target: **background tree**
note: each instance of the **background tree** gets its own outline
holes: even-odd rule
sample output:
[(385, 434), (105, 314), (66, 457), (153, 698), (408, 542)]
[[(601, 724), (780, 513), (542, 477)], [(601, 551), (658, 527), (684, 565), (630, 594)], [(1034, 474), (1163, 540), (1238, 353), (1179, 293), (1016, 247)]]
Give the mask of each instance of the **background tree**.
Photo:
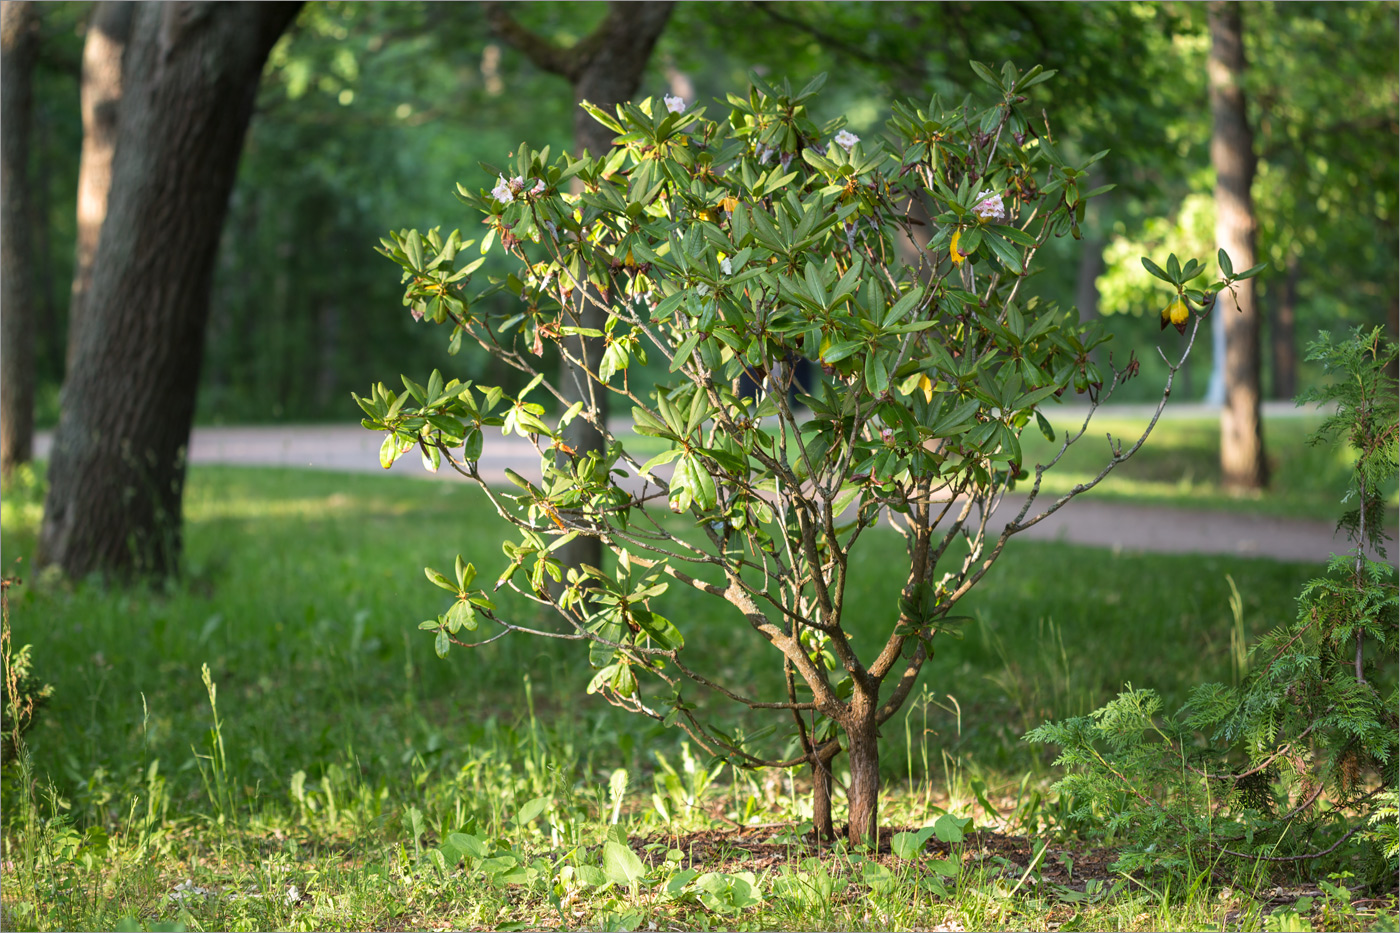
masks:
[[(1293, 397), (1287, 373), (1303, 386), (1321, 376), (1316, 364), (1298, 360), (1295, 334), (1384, 324), (1395, 334), (1394, 315), (1400, 283), (1400, 251), (1397, 197), (1400, 88), (1400, 43), (1394, 4), (1251, 3), (1241, 23), (1251, 65), (1240, 76), (1257, 160), (1252, 192), (1258, 257), (1271, 265), (1258, 279), (1256, 298), (1271, 351), (1261, 359), (1262, 377), (1278, 397)], [(1106, 269), (1099, 281), (1105, 311), (1112, 316), (1155, 314), (1154, 282), (1137, 261), (1140, 255), (1164, 250), (1190, 254), (1214, 251), (1216, 213), (1208, 150), (1211, 128), (1197, 102), (1208, 94), (1209, 31), (1205, 7), (1161, 5), (1139, 32), (1150, 40), (1147, 57), (1172, 75), (1140, 96), (1141, 107), (1165, 134), (1158, 155), (1141, 160), (1139, 168), (1151, 185), (1116, 191)], [(1109, 319), (1119, 339), (1135, 339)], [(1200, 363), (1213, 362), (1208, 351)]]
[(38, 45), (38, 13), (34, 3), (9, 0), (0, 5), (0, 323), (0, 460), (0, 479), (8, 481), (15, 467), (31, 460), (34, 423), (35, 368), (33, 256), (31, 250), (30, 209), (28, 169), (32, 105), (32, 80)]
[[(572, 87), (574, 104), (574, 151), (602, 158), (611, 150), (614, 131), (595, 120), (577, 104), (586, 101), (607, 111), (635, 95), (657, 40), (671, 16), (674, 0), (647, 0), (639, 2), (611, 1), (604, 19), (586, 37), (568, 47), (553, 43), (521, 25), (511, 14), (506, 3), (491, 2), (484, 5), (494, 32), (530, 59), (541, 70), (564, 77)], [(586, 373), (597, 370), (603, 352), (601, 339), (580, 335), (570, 340), (582, 370), (563, 363), (568, 371), (559, 378), (565, 394), (559, 401), (566, 407), (576, 402), (597, 407), (603, 422), (608, 416), (607, 392), (598, 393)], [(580, 454), (603, 454), (604, 438), (586, 419), (576, 418), (565, 428), (564, 443)], [(602, 544), (597, 538), (579, 537), (567, 543), (558, 555), (566, 566), (596, 565), (602, 562)], [(590, 301), (579, 306), (580, 317), (573, 326), (601, 332), (606, 316), (602, 305)]]
[(133, 13), (130, 42), (123, 60), (123, 90), (107, 213), (94, 261), (93, 277), (63, 393), (63, 409), (55, 436), (37, 562), (57, 565), (70, 575), (174, 572), (178, 565), (185, 456), (197, 388), (214, 258), (245, 132), (266, 54), (300, 7), (291, 3), (139, 5)]
[[(203, 423), (343, 419), (345, 394), (409, 354), (466, 375), (500, 366), (469, 345), (455, 358), (423, 328), (395, 313), (399, 297), (361, 250), (391, 225), (433, 217), (429, 194), (453, 189), (449, 165), (493, 158), (524, 138), (557, 147), (572, 145), (570, 101), (550, 75), (493, 34), (481, 4), (357, 3), (317, 0), (270, 54), (233, 195), (216, 271), (196, 418)], [(1105, 238), (1105, 272), (1095, 280), (1106, 325), (1123, 346), (1137, 348), (1145, 376), (1155, 381), (1164, 371), (1135, 315), (1156, 315), (1160, 298), (1136, 258), (1145, 253), (1214, 254), (1206, 74), (1206, 9), (1172, 4), (1104, 3), (1050, 7), (1031, 4), (799, 3), (766, 6), (742, 2), (677, 5), (641, 80), (650, 94), (689, 83), (695, 100), (708, 101), (741, 82), (751, 67), (776, 75), (838, 74), (820, 116), (845, 115), (857, 135), (876, 125), (880, 97), (966, 93), (965, 60), (1035, 59), (1060, 70), (1062, 92), (1051, 106), (1069, 116), (1057, 143), (1074, 155), (1112, 149), (1097, 183), (1118, 185), (1109, 197), (1091, 200), (1078, 241), (1070, 233), (1046, 246), (1044, 270), (1025, 287), (1067, 305), (1094, 271), (1093, 243)], [(1271, 352), (1262, 361), (1266, 384), (1285, 371), (1282, 308), (1291, 306), (1301, 333), (1381, 322), (1397, 305), (1396, 184), (1397, 39), (1393, 4), (1259, 3), (1244, 21), (1252, 66), (1243, 77), (1259, 165), (1254, 187), (1258, 255), (1271, 263), (1258, 295)], [(66, 339), (81, 125), (76, 119), (87, 4), (48, 5), (36, 79), (33, 155), (39, 423), (54, 424)], [(550, 43), (565, 49), (594, 30), (607, 12), (604, 5), (533, 2), (512, 5), (509, 12)], [(1213, 353), (1200, 346), (1177, 380), (1181, 395), (1200, 390)], [(1142, 401), (1146, 379), (1124, 386), (1123, 398)], [(1201, 221), (1200, 243), (1186, 240), (1182, 223)], [(1297, 377), (1304, 384), (1318, 376), (1317, 366), (1303, 361)], [(491, 380), (510, 385), (510, 373), (491, 370)], [(664, 368), (648, 364), (647, 378), (664, 378)]]
[(1352, 327), (1385, 325), (1393, 337), (1400, 336), (1395, 318), (1400, 289), (1400, 215), (1395, 179), (1400, 176), (1400, 125), (1400, 37), (1395, 4), (1251, 4), (1243, 23), (1251, 65), (1243, 75), (1259, 167), (1253, 188), (1260, 257), (1273, 265), (1261, 298), (1270, 349), (1265, 361), (1272, 367), (1271, 394), (1277, 398), (1294, 398), (1300, 384), (1297, 334), (1329, 330), (1340, 336)]
[(129, 36), (135, 3), (128, 0), (105, 0), (94, 5), (83, 48), (81, 90), (83, 136), (78, 182), (75, 255), (68, 315), (69, 342), (66, 356), (68, 368), (72, 367), (80, 333), (83, 328), (83, 303), (91, 286), (94, 259), (107, 206), (112, 176), (112, 163), (117, 137), (117, 119), (122, 93), (122, 58)]
[[(1216, 240), (1237, 269), (1254, 267), (1256, 222), (1251, 194), (1256, 164), (1252, 134), (1246, 110), (1242, 79), (1245, 68), (1244, 38), (1239, 3), (1234, 0), (1215, 0), (1208, 6), (1211, 49), (1208, 69), (1212, 120), (1211, 160), (1216, 173)], [(1247, 280), (1219, 298), (1219, 310), (1226, 322), (1225, 401), (1221, 416), (1221, 477), (1228, 488), (1263, 489), (1268, 483), (1261, 414), (1260, 318), (1253, 281)]]

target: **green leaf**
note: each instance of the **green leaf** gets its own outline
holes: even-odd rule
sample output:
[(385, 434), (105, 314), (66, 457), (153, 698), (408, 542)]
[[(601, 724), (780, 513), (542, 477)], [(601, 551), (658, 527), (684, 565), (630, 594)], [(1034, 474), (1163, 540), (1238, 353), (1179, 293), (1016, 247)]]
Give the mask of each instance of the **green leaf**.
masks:
[(379, 452), (379, 460), (383, 468), (387, 470), (391, 467), (399, 455), (398, 450), (398, 445), (396, 437), (392, 432), (385, 437)]
[(678, 457), (684, 452), (683, 448), (675, 447), (664, 451), (651, 458), (642, 465), (641, 472), (648, 475), (654, 467), (670, 462)]
[(686, 424), (686, 435), (692, 434), (701, 425), (710, 412), (709, 400), (704, 388), (697, 388), (692, 398), (692, 402)]
[(976, 61), (969, 61), (969, 65), (976, 74), (983, 80), (998, 90), (1002, 89), (1001, 81), (997, 77), (986, 65)]
[(455, 594), (459, 592), (459, 588), (443, 574), (430, 567), (424, 567), (425, 575), (431, 582), (446, 590)]
[(515, 818), (516, 825), (524, 825), (533, 821), (547, 808), (551, 801), (551, 796), (540, 796), (527, 801), (520, 809)]
[(701, 333), (692, 333), (684, 339), (675, 351), (669, 368), (669, 372), (676, 372), (689, 360), (691, 353), (702, 338)]
[(449, 630), (454, 633), (463, 627), (467, 631), (475, 631), (478, 623), (475, 618), (475, 611), (472, 606), (467, 600), (460, 599), (452, 605), (445, 617)]
[(608, 879), (619, 885), (633, 885), (641, 881), (646, 875), (645, 865), (629, 847), (609, 839), (604, 845), (603, 854), (603, 869)]
[(864, 370), (867, 389), (874, 395), (880, 395), (887, 391), (889, 386), (889, 376), (887, 367), (882, 354), (877, 350), (872, 350), (866, 357)]
[(446, 658), (450, 647), (450, 640), (448, 634), (445, 629), (440, 629), (436, 637), (434, 648), (435, 652), (439, 658)]
[(684, 646), (684, 641), (680, 633), (672, 623), (664, 617), (646, 610), (634, 610), (630, 616), (641, 628), (645, 633), (658, 643), (661, 647), (672, 650), (679, 649)]
[(863, 341), (841, 341), (831, 343), (821, 354), (821, 360), (826, 363), (833, 364), (850, 356), (866, 345)]
[(1007, 268), (1019, 273), (1024, 272), (1023, 258), (1016, 248), (994, 232), (988, 231), (983, 240), (997, 257)]
[(445, 844), (450, 845), (463, 856), (479, 859), (485, 857), (489, 854), (484, 843), (476, 836), (460, 833), (451, 833), (446, 837)]
[(473, 428), (468, 431), (465, 438), (463, 452), (464, 459), (471, 461), (479, 460), (484, 450), (484, 438), (482, 433), (479, 429)]
[(980, 401), (974, 398), (964, 402), (937, 420), (931, 428), (935, 436), (946, 436), (968, 430), (971, 426), (971, 420), (981, 407)]
[(692, 501), (703, 511), (713, 510), (717, 501), (717, 492), (714, 480), (705, 469), (697, 456), (688, 452), (682, 455), (672, 478), (672, 508), (684, 511)]
[(1017, 228), (1005, 225), (991, 225), (990, 230), (1001, 237), (1018, 245), (1026, 247), (1033, 247), (1037, 245), (1036, 238)]
[(912, 860), (918, 857), (923, 851), (928, 840), (935, 832), (934, 827), (926, 827), (915, 832), (903, 832), (895, 834), (892, 839), (892, 851), (898, 857), (905, 860)]
[(887, 328), (895, 324), (917, 306), (925, 296), (922, 288), (916, 286), (894, 303), (884, 316), (880, 326)]
[(616, 694), (623, 697), (630, 697), (635, 695), (637, 686), (635, 676), (632, 671), (630, 664), (622, 663), (615, 666), (615, 670), (610, 685)]
[(1173, 285), (1177, 284), (1163, 269), (1150, 259), (1144, 256), (1141, 259), (1142, 266), (1152, 275)]
[(962, 843), (965, 837), (965, 830), (972, 821), (971, 819), (960, 819), (950, 814), (943, 814), (935, 823), (933, 829), (934, 833), (940, 841), (950, 844)]
[(441, 454), (439, 449), (435, 446), (424, 445), (421, 449), (421, 455), (424, 468), (430, 472), (436, 473), (440, 466), (441, 460)]

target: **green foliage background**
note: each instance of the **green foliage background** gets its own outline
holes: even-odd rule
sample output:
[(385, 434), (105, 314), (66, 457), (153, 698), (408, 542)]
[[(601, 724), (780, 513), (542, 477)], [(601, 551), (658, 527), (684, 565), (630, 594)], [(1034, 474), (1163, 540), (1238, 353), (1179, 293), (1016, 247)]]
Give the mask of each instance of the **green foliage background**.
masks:
[[(398, 226), (429, 226), (459, 180), (474, 188), (488, 182), (478, 160), (494, 161), (524, 139), (536, 148), (570, 146), (572, 114), (568, 87), (492, 37), (479, 4), (312, 2), (270, 57), (221, 249), (198, 417), (205, 422), (352, 418), (349, 391), (412, 358), (463, 378), (491, 379), (484, 354), (447, 361), (438, 341), (404, 314), (387, 265), (372, 252), (381, 235)], [(1120, 354), (1136, 348), (1151, 385), (1159, 374), (1151, 317), (1164, 299), (1135, 261), (1143, 253), (1212, 254), (1204, 7), (1174, 3), (1010, 4), (681, 2), (654, 54), (641, 96), (683, 91), (708, 102), (751, 70), (800, 82), (820, 71), (831, 73), (829, 104), (858, 135), (877, 130), (890, 97), (966, 94), (969, 59), (1043, 64), (1059, 71), (1049, 117), (1069, 135), (1057, 141), (1071, 158), (1111, 148), (1104, 182), (1120, 185), (1086, 217), (1084, 241), (1061, 240), (1035, 285), (1044, 297), (1076, 304), (1085, 246), (1108, 250), (1096, 285)], [(1397, 3), (1250, 3), (1245, 10), (1250, 112), (1261, 162), (1256, 184), (1266, 316), (1279, 301), (1289, 259), (1298, 263), (1297, 333), (1395, 321), (1397, 301), (1397, 45)], [(33, 160), (40, 287), (40, 421), (54, 421), (62, 371), (79, 147), (78, 78), (88, 3), (44, 3)], [(602, 3), (516, 3), (520, 22), (558, 43), (580, 39), (603, 16)], [(1186, 397), (1204, 390), (1209, 351), (1188, 366)]]

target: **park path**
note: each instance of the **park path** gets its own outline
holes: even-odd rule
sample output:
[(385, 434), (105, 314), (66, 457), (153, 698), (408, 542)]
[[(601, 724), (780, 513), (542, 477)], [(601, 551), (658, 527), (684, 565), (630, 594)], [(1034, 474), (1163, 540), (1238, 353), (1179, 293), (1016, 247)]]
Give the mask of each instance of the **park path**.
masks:
[[(1083, 497), (1022, 534), (1029, 538), (1152, 553), (1196, 553), (1268, 558), (1300, 562), (1325, 562), (1331, 554), (1348, 551), (1348, 542), (1332, 523), (1258, 515), (1117, 503)], [(288, 467), (346, 472), (383, 472), (377, 457), (382, 435), (354, 425), (195, 427), (190, 444), (190, 463)], [(529, 478), (539, 477), (539, 457), (526, 440), (488, 432), (480, 469), (487, 481), (505, 483), (507, 467)], [(416, 454), (407, 455), (392, 467), (394, 474), (461, 482), (462, 478), (446, 466), (435, 476), (424, 471)], [(52, 444), (51, 432), (40, 432), (36, 439), (36, 458), (46, 459)], [(1020, 503), (1008, 500), (999, 511), (997, 528), (1017, 512)], [(1174, 407), (1176, 416), (1192, 413), (1186, 405)]]

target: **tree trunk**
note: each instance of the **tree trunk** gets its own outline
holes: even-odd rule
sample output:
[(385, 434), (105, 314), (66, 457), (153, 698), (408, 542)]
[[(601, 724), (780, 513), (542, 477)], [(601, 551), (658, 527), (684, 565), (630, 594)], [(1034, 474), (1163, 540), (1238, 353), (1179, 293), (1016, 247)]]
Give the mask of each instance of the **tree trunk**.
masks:
[[(1211, 160), (1216, 173), (1217, 242), (1228, 254), (1236, 272), (1255, 265), (1255, 216), (1250, 193), (1255, 170), (1252, 132), (1247, 119), (1242, 83), (1245, 61), (1240, 6), (1237, 0), (1212, 0), (1207, 9), (1212, 43), (1208, 66), (1212, 120)], [(1225, 399), (1221, 417), (1221, 478), (1227, 488), (1250, 490), (1266, 488), (1268, 481), (1260, 409), (1260, 327), (1253, 279), (1238, 283), (1232, 290), (1219, 296), (1216, 312), (1226, 317)]]
[[(1105, 195), (1101, 195), (1087, 203), (1085, 222), (1081, 225), (1087, 234), (1080, 242), (1080, 254), (1075, 287), (1075, 302), (1081, 324), (1088, 324), (1099, 318), (1099, 291), (1096, 280), (1105, 270), (1104, 251), (1108, 243), (1103, 216)], [(1081, 188), (1092, 189), (1104, 185), (1104, 176), (1095, 170)], [(1098, 364), (1102, 355), (1096, 349), (1090, 353), (1090, 359)]]
[(185, 452), (194, 411), (214, 260), (243, 141), (266, 53), (300, 8), (296, 3), (166, 3), (136, 5), (123, 64), (123, 93), (108, 205), (71, 366), (61, 394), (62, 412), (54, 440), (48, 495), (39, 539), (38, 564), (56, 564), (70, 576), (168, 574), (178, 569)]
[(823, 756), (818, 757), (811, 763), (813, 780), (813, 825), (817, 839), (825, 841), (834, 841), (836, 836), (832, 815), (832, 763), (841, 750), (839, 744), (833, 742), (831, 750)]
[(859, 711), (862, 705), (857, 701), (852, 702), (852, 722), (846, 727), (847, 743), (846, 751), (850, 761), (850, 781), (847, 791), (849, 818), (847, 837), (852, 847), (867, 843), (874, 849), (878, 849), (878, 815), (880, 783), (878, 730), (874, 717), (874, 702), (870, 703), (870, 714), (862, 715)]
[(1297, 394), (1297, 354), (1295, 332), (1295, 317), (1298, 280), (1300, 276), (1300, 264), (1296, 255), (1290, 255), (1281, 295), (1274, 303), (1271, 336), (1273, 367), (1273, 398), (1290, 400)]
[(34, 295), (34, 364), (36, 371), (36, 385), (52, 375), (61, 378), (61, 339), (55, 295), (54, 278), (52, 214), (54, 179), (53, 160), (50, 155), (54, 150), (50, 137), (52, 118), (38, 107), (38, 100), (31, 121), (31, 138), (29, 145), (31, 152), (31, 193), (28, 224), (33, 243)]
[(95, 5), (84, 44), (81, 86), (81, 104), (83, 135), (78, 184), (75, 257), (69, 309), (66, 366), (71, 370), (81, 332), (85, 299), (91, 286), (93, 263), (107, 206), (112, 177), (112, 163), (117, 137), (118, 113), (122, 95), (122, 56), (129, 38), (135, 3), (128, 0), (110, 0)]
[(1098, 318), (1099, 292), (1096, 279), (1103, 274), (1105, 266), (1103, 256), (1107, 241), (1103, 236), (1095, 234), (1081, 241), (1081, 251), (1076, 284), (1076, 305), (1081, 323), (1088, 324)]
[[(586, 101), (608, 111), (635, 96), (656, 41), (670, 19), (674, 0), (649, 0), (629, 3), (611, 0), (606, 17), (593, 32), (567, 49), (557, 46), (524, 28), (511, 16), (505, 3), (489, 3), (484, 6), (493, 30), (542, 69), (563, 76), (571, 82), (576, 103)], [(576, 156), (586, 150), (597, 159), (603, 157), (612, 147), (613, 132), (597, 122), (579, 106), (574, 114), (574, 137)], [(564, 361), (559, 380), (566, 406), (578, 401), (596, 400), (596, 416), (606, 425), (609, 407), (608, 393), (600, 388), (590, 394), (588, 377)], [(555, 552), (563, 567), (602, 566), (602, 544), (599, 539), (580, 535)], [(564, 429), (564, 440), (579, 456), (604, 449), (602, 435), (580, 416)], [(602, 340), (579, 337), (566, 339), (565, 347), (595, 372), (602, 355)], [(602, 330), (607, 313), (593, 301), (584, 301), (579, 315), (578, 326)]]
[(33, 2), (0, 2), (0, 480), (8, 482), (15, 467), (31, 460), (34, 423), (34, 288), (31, 243), (28, 172), (30, 127), (32, 112), (32, 79), (38, 44), (38, 12)]

